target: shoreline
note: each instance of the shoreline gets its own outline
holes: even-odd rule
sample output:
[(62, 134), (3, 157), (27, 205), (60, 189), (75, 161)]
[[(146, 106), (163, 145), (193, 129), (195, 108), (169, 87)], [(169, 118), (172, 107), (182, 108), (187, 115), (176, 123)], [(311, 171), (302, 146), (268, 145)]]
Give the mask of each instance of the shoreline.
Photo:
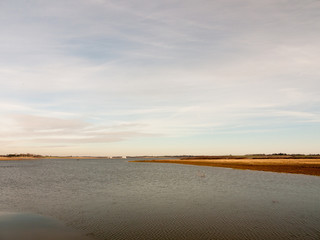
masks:
[(16, 161), (31, 160), (40, 160), (44, 158), (27, 157), (0, 157), (0, 161)]
[[(214, 159), (200, 158), (192, 159), (194, 158), (184, 159), (159, 159), (153, 160), (134, 160), (128, 162), (141, 162), (162, 163), (179, 164), (183, 164), (199, 166), (220, 167), (244, 170), (264, 171), (282, 173), (301, 174), (317, 176), (320, 176), (320, 159), (314, 158), (302, 159), (294, 159), (284, 158), (268, 159), (236, 158), (229, 159), (221, 158)], [(101, 159), (105, 157), (56, 157), (52, 156), (50, 157), (0, 157), (0, 161), (23, 161), (38, 160), (54, 158), (60, 159), (85, 159), (89, 158), (96, 159)]]
[(301, 174), (317, 176), (320, 176), (320, 159), (202, 159), (178, 160), (145, 160), (129, 161), (132, 162), (143, 162), (160, 163), (183, 164), (201, 166), (220, 167), (236, 169), (241, 170), (247, 170), (264, 171), (282, 173)]
[(85, 156), (77, 156), (79, 157), (73, 156), (72, 157), (66, 156), (67, 157), (61, 156), (51, 156), (49, 157), (46, 156), (42, 157), (0, 157), (0, 161), (12, 161), (29, 160), (35, 160), (52, 159), (114, 159), (114, 160), (118, 158), (100, 157), (99, 157), (93, 156), (95, 157)]

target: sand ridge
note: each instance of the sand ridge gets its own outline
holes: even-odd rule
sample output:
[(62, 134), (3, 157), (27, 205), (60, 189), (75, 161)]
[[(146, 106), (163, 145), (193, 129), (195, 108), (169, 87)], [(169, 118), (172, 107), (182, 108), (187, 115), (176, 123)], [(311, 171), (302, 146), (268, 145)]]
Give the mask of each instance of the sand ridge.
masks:
[(283, 173), (287, 173), (302, 174), (320, 176), (320, 159), (185, 159), (181, 160), (177, 159), (167, 159), (165, 160), (144, 160), (132, 161), (135, 162), (149, 162), (162, 163), (185, 164), (202, 166), (221, 167), (246, 170), (266, 171)]

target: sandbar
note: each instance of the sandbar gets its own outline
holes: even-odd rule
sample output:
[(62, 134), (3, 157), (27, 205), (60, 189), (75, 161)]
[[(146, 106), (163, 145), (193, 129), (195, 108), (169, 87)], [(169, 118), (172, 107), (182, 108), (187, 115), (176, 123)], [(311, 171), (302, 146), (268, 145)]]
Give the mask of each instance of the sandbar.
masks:
[(246, 170), (265, 171), (283, 173), (304, 174), (309, 175), (320, 176), (320, 159), (180, 159), (168, 159), (164, 160), (138, 160), (132, 162), (145, 162), (162, 163), (183, 164), (196, 165), (201, 166), (220, 167), (237, 169)]

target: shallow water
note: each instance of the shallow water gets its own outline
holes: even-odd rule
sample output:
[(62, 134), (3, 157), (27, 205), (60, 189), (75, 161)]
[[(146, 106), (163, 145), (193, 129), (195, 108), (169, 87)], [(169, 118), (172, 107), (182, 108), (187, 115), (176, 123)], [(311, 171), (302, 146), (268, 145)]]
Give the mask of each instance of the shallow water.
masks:
[(0, 212), (27, 212), (54, 219), (87, 237), (93, 239), (320, 239), (320, 177), (314, 176), (274, 173), (185, 165), (146, 163), (131, 163), (127, 160), (115, 159), (47, 159), (31, 161), (0, 161)]
[(68, 228), (61, 223), (54, 219), (33, 214), (23, 213), (0, 213), (0, 240), (19, 240), (17, 239), (29, 240), (89, 240), (83, 236), (78, 232), (72, 229)]

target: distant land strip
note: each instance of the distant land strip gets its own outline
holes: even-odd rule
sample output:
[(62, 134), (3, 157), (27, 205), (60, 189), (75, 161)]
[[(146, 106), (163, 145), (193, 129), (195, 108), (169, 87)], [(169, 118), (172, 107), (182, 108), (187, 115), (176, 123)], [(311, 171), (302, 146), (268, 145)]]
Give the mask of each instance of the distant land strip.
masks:
[[(320, 176), (320, 154), (310, 154), (312, 155), (296, 154), (276, 153), (274, 154), (259, 154), (237, 155), (211, 156), (192, 156), (188, 155), (172, 156), (127, 156), (127, 158), (139, 158), (142, 160), (134, 160), (129, 162), (145, 162), (160, 163), (185, 164), (203, 166), (220, 167), (237, 169), (248, 170), (264, 171), (284, 173), (304, 174), (309, 175)], [(49, 158), (70, 159), (106, 159), (110, 157), (100, 156), (44, 156), (35, 154), (31, 154), (14, 154), (0, 155), (0, 160), (8, 161), (11, 160), (33, 160)], [(151, 160), (145, 159), (146, 158), (160, 158)], [(121, 157), (119, 156), (110, 158), (116, 159)]]

